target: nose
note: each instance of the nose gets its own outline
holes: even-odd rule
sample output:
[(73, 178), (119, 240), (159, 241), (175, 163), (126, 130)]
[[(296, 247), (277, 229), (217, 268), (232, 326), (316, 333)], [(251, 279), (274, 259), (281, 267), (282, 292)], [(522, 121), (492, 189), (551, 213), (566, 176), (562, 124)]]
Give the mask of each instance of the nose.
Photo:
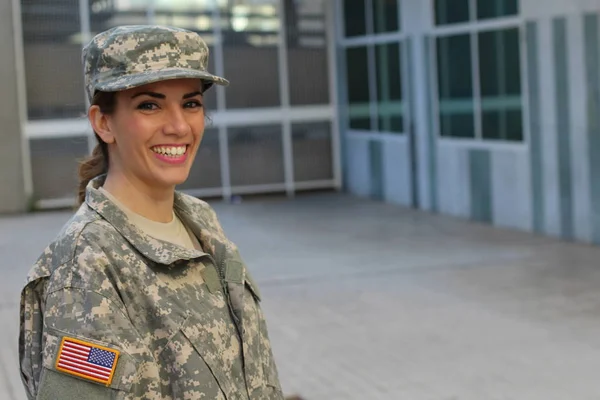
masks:
[(187, 120), (184, 111), (179, 107), (170, 107), (165, 114), (165, 121), (163, 129), (164, 133), (168, 135), (175, 135), (183, 137), (191, 133), (191, 125)]

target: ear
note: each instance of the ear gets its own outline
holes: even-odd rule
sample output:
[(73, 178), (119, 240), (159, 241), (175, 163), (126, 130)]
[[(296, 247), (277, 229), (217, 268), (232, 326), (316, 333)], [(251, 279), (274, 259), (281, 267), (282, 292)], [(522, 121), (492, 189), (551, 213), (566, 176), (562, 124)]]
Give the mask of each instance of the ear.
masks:
[(98, 135), (104, 143), (110, 144), (115, 142), (115, 137), (113, 132), (111, 128), (111, 124), (109, 120), (109, 116), (101, 112), (100, 107), (96, 105), (92, 105), (88, 112), (88, 118), (91, 124), (93, 129)]

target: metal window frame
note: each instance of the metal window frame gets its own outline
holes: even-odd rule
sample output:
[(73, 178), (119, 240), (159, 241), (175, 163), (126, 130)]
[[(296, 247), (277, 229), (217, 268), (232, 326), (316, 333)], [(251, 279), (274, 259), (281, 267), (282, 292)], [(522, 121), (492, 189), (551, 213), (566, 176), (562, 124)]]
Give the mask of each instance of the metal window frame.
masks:
[(17, 91), (17, 98), (21, 133), (20, 148), (23, 179), (23, 189), (26, 197), (30, 199), (33, 194), (33, 180), (31, 156), (29, 140), (25, 134), (27, 123), (27, 94), (26, 87), (24, 46), (23, 39), (22, 19), (21, 10), (21, 0), (12, 0), (12, 18), (13, 36), (15, 53), (14, 57)]
[[(410, 125), (410, 104), (408, 82), (409, 73), (408, 68), (407, 47), (405, 43), (409, 36), (403, 29), (402, 18), (402, 0), (398, 0), (397, 14), (398, 22), (398, 30), (394, 32), (374, 33), (373, 0), (365, 0), (366, 35), (348, 38), (344, 36), (343, 5), (343, 0), (337, 0), (334, 5), (338, 20), (337, 42), (339, 47), (343, 51), (349, 48), (360, 47), (366, 47), (367, 55), (369, 90), (369, 109), (371, 121), (371, 129), (368, 131), (352, 129), (348, 126), (346, 130), (350, 137), (354, 137), (353, 133), (366, 132), (371, 132), (378, 135), (406, 136)], [(402, 114), (403, 122), (403, 132), (387, 132), (379, 130), (379, 110), (378, 101), (377, 72), (376, 45), (396, 43), (400, 46), (399, 56), (400, 74), (402, 81), (402, 101), (404, 105)], [(348, 109), (348, 99), (346, 90), (340, 104), (343, 109)], [(345, 70), (347, 66), (345, 61), (340, 63), (339, 70)], [(344, 115), (347, 121), (348, 116), (347, 110)]]
[[(499, 31), (516, 28), (522, 38), (525, 20), (520, 13), (515, 16), (508, 16), (491, 19), (477, 20), (477, 0), (469, 0), (469, 8), (470, 21), (466, 22), (447, 25), (437, 25), (433, 22), (427, 34), (432, 41), (431, 52), (432, 57), (431, 74), (433, 94), (434, 128), (438, 143), (466, 148), (489, 149), (520, 149), (527, 148), (529, 144), (529, 128), (527, 124), (529, 112), (528, 103), (526, 65), (526, 47), (522, 40), (519, 41), (520, 69), (521, 77), (521, 91), (523, 123), (523, 137), (521, 141), (511, 141), (503, 139), (487, 139), (482, 137), (482, 103), (479, 60), (479, 33)], [(471, 41), (471, 63), (473, 70), (472, 77), (474, 108), (475, 138), (465, 138), (445, 137), (441, 135), (441, 128), (439, 118), (439, 103), (438, 60), (436, 51), (438, 38), (463, 34), (469, 34)], [(435, 8), (435, 0), (431, 0), (431, 7)]]

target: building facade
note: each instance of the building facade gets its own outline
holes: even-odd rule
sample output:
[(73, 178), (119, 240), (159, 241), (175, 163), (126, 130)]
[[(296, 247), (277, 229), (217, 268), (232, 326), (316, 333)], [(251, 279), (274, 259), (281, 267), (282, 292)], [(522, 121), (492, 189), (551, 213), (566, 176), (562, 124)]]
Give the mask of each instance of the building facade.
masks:
[(599, 25), (600, 5), (597, 1), (479, 0), (344, 0), (336, 2), (338, 21), (337, 38), (339, 57), (344, 63), (339, 69), (338, 87), (343, 103), (340, 113), (346, 187), (353, 193), (412, 207), (567, 239), (600, 243), (600, 196), (599, 55)]
[(349, 193), (401, 205), (547, 235), (600, 244), (600, 3), (592, 0), (322, 0), (11, 0), (13, 41), (2, 41), (0, 50), (15, 53), (15, 64), (0, 61), (1, 85), (17, 97), (18, 110), (5, 108), (0, 120), (12, 129), (4, 133), (12, 147), (13, 187), (0, 192), (4, 200), (8, 192), (21, 193), (39, 208), (72, 204), (74, 195), (76, 159), (83, 157), (95, 143), (84, 115), (86, 108), (80, 64), (80, 49), (95, 33), (122, 24), (153, 23), (174, 25), (199, 31), (211, 47), (211, 70), (230, 79), (232, 86), (211, 91), (205, 100), (212, 119), (190, 179), (182, 189), (202, 197), (271, 192), (289, 193), (318, 188), (343, 189)]

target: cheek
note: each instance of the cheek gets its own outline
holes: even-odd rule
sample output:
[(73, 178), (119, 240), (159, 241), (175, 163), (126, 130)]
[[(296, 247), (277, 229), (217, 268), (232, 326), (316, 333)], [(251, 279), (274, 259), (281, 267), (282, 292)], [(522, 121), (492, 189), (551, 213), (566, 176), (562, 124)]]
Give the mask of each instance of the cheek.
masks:
[(193, 134), (198, 143), (203, 136), (205, 129), (205, 119), (203, 114), (202, 117), (203, 118), (199, 118), (191, 123), (192, 129)]
[(135, 150), (138, 146), (139, 148), (146, 147), (147, 142), (151, 139), (153, 130), (151, 125), (147, 119), (139, 118), (129, 118), (121, 124), (119, 128), (119, 138), (117, 138), (117, 142), (121, 142), (122, 145), (130, 150)]

